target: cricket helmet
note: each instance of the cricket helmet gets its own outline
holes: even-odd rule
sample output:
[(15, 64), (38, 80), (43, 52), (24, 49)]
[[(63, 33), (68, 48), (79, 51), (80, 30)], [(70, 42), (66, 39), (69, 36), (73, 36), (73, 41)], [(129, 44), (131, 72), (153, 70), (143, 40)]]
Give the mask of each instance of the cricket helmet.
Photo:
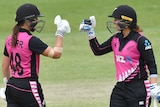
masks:
[(38, 9), (35, 5), (31, 4), (27, 3), (29, 4), (24, 4), (18, 8), (16, 12), (16, 16), (15, 21), (19, 23), (20, 22), (25, 20), (29, 20), (31, 22), (30, 27), (32, 32), (34, 32), (36, 30), (37, 32), (41, 32), (45, 24), (45, 21), (43, 20), (39, 20), (35, 21), (35, 18), (39, 17), (43, 17), (43, 15), (41, 15), (39, 10)]
[(135, 10), (131, 7), (127, 5), (119, 5), (119, 6), (115, 8), (112, 14), (113, 15), (111, 15), (107, 17), (119, 18), (117, 19), (122, 19), (122, 21), (128, 23), (126, 24), (130, 24), (128, 26), (131, 28), (135, 28), (137, 25), (137, 16)]
[(16, 12), (16, 16), (15, 21), (18, 22), (20, 21), (29, 19), (38, 17), (42, 17), (42, 16), (39, 11), (37, 7), (35, 5), (31, 4), (27, 4), (29, 3), (25, 4), (24, 4), (18, 8)]

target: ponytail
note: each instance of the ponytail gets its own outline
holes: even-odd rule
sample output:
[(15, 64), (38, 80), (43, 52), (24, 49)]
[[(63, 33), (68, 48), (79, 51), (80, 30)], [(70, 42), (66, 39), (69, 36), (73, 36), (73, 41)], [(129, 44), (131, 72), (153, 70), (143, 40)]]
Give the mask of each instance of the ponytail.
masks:
[(137, 25), (135, 28), (133, 28), (134, 31), (139, 32), (143, 32), (143, 29), (139, 28), (141, 27)]
[(17, 42), (18, 34), (20, 29), (24, 22), (25, 21), (20, 21), (22, 22), (19, 22), (14, 26), (12, 34), (12, 46), (14, 46), (15, 47)]
[(130, 23), (132, 24), (129, 26), (130, 29), (136, 32), (143, 32), (143, 29), (140, 28), (140, 26), (134, 23)]

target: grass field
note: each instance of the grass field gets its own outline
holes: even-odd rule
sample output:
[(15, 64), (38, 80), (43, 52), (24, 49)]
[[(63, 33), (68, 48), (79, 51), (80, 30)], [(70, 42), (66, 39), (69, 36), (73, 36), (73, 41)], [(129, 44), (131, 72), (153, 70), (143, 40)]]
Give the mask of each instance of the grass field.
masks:
[[(144, 29), (144, 33), (148, 39), (149, 38), (152, 43), (157, 63), (158, 71), (160, 68), (160, 52), (159, 48), (160, 42), (160, 29), (160, 21), (159, 23), (160, 13), (159, 15), (160, 6), (159, 8), (160, 1), (156, 0), (145, 0), (145, 2), (141, 0), (82, 0), (22, 0), (10, 1), (6, 3), (6, 0), (0, 0), (0, 11), (1, 15), (0, 20), (0, 54), (1, 52), (0, 61), (0, 65), (3, 53), (4, 43), (6, 36), (10, 34), (13, 26), (15, 25), (14, 19), (15, 11), (21, 4), (26, 3), (32, 3), (36, 4), (39, 8), (42, 14), (45, 15), (44, 20), (46, 20), (46, 24), (44, 29), (40, 34), (35, 32), (34, 35), (36, 35), (50, 46), (54, 45), (55, 38), (54, 33), (56, 29), (56, 25), (53, 25), (53, 20), (56, 15), (59, 14), (70, 22), (72, 30), (71, 34), (66, 34), (64, 38), (64, 51), (61, 59), (57, 60), (50, 59), (45, 57), (41, 56), (40, 79), (43, 88), (46, 101), (48, 107), (109, 107), (109, 99), (111, 91), (115, 83), (115, 70), (113, 62), (113, 57), (112, 53), (103, 56), (95, 57), (91, 51), (89, 47), (86, 34), (79, 32), (79, 25), (83, 18), (87, 18), (91, 15), (96, 15), (97, 25), (95, 29), (97, 37), (100, 43), (107, 39), (111, 36), (106, 28), (106, 21), (110, 19), (106, 16), (110, 15), (115, 7), (120, 4), (127, 4), (133, 6), (137, 12), (139, 25)], [(5, 103), (0, 99), (0, 107), (6, 107)], [(2, 81), (0, 81), (0, 87), (4, 86), (3, 85)], [(0, 79), (2, 76), (0, 73)]]

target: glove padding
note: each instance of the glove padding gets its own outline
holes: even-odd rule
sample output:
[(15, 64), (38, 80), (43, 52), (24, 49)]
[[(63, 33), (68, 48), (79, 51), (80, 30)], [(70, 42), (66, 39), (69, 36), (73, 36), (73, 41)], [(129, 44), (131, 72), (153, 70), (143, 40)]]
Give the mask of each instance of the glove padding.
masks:
[(59, 35), (63, 37), (64, 35), (64, 33), (70, 33), (71, 31), (71, 29), (68, 21), (64, 19), (62, 20), (60, 15), (57, 15), (54, 20), (54, 24), (58, 25), (57, 26), (56, 36), (57, 35)]
[(157, 102), (160, 102), (160, 86), (157, 85), (157, 83), (152, 84), (150, 85), (151, 97), (155, 98), (159, 101)]
[(84, 19), (80, 25), (79, 30), (83, 32), (87, 32), (88, 33), (89, 39), (95, 38), (95, 34), (94, 29), (96, 26), (96, 21), (95, 16), (90, 16), (89, 19)]
[(90, 16), (90, 18), (88, 19), (84, 19), (80, 25), (79, 30), (85, 32), (89, 32), (92, 28), (93, 30), (96, 25), (96, 21), (95, 16)]

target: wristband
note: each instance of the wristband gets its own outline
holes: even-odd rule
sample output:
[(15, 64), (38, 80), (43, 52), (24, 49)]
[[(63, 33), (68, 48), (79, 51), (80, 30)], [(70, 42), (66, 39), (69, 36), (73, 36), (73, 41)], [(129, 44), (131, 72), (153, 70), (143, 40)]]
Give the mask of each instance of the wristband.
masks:
[(57, 36), (65, 37), (64, 36), (64, 32), (63, 32), (59, 30), (57, 30), (55, 34)]

